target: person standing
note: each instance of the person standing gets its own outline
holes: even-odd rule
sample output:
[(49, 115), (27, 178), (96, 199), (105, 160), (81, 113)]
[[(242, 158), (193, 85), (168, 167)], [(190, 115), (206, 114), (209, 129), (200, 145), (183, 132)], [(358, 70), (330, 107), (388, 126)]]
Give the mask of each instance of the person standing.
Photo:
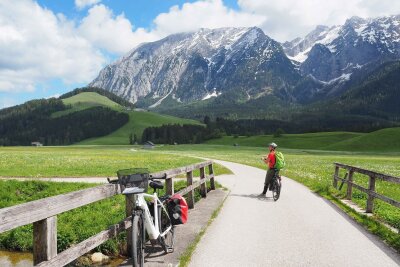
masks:
[(275, 175), (277, 170), (275, 168), (276, 160), (275, 151), (277, 147), (277, 144), (275, 143), (270, 143), (269, 146), (269, 153), (266, 157), (262, 157), (262, 159), (268, 166), (268, 168), (265, 179), (263, 192), (259, 195), (261, 196), (265, 196), (268, 190), (270, 183)]

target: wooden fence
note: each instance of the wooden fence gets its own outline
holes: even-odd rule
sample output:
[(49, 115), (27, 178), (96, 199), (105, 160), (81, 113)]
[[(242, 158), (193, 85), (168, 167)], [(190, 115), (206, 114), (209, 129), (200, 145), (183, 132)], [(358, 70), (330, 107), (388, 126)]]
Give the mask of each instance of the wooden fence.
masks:
[[(126, 200), (126, 213), (127, 217), (122, 221), (95, 235), (77, 244), (58, 254), (57, 251), (57, 215), (61, 213), (112, 197), (121, 193), (120, 185), (114, 184), (105, 184), (100, 186), (42, 199), (6, 208), (0, 209), (0, 233), (25, 225), (33, 224), (33, 251), (34, 265), (42, 267), (47, 266), (63, 266), (69, 263), (110, 239), (115, 237), (120, 233), (124, 231), (128, 231), (127, 236), (131, 236), (130, 233), (131, 229), (132, 201)], [(194, 208), (194, 189), (200, 187), (201, 196), (205, 198), (207, 194), (207, 190), (206, 181), (209, 180), (211, 190), (215, 189), (213, 165), (213, 161), (207, 161), (201, 163), (151, 174), (155, 177), (166, 176), (165, 186), (167, 194), (174, 194), (173, 178), (182, 174), (186, 174), (187, 187), (178, 192), (176, 192), (186, 196), (189, 208)], [(200, 181), (193, 182), (193, 171), (198, 169), (200, 170)], [(127, 237), (128, 251), (131, 246), (131, 240)], [(208, 167), (208, 175), (206, 175), (205, 167)]]
[[(379, 199), (393, 206), (400, 208), (400, 202), (383, 195), (376, 192), (376, 179), (392, 183), (400, 184), (400, 178), (360, 168), (339, 163), (334, 163), (335, 167), (335, 172), (333, 178), (333, 186), (338, 189), (340, 190), (345, 182), (347, 185), (347, 189), (346, 198), (350, 200), (352, 199), (352, 193), (353, 187), (367, 194), (368, 195), (366, 209), (366, 213), (372, 213), (374, 205), (374, 198)], [(354, 173), (357, 173), (365, 175), (369, 177), (369, 182), (368, 189), (354, 183), (353, 177)], [(339, 172), (341, 168), (347, 170), (344, 178), (339, 177)], [(338, 181), (341, 181), (339, 188), (338, 187)]]

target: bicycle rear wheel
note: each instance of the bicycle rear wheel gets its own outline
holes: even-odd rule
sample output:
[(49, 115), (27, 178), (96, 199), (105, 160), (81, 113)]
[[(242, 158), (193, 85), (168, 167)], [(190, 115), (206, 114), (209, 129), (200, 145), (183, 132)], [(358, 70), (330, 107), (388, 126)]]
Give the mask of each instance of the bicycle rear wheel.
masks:
[(134, 216), (133, 220), (132, 229), (132, 257), (133, 267), (140, 267), (144, 266), (144, 244), (145, 234), (143, 221), (143, 217), (141, 212), (137, 212)]
[(274, 201), (277, 201), (278, 200), (280, 196), (281, 186), (280, 181), (279, 183), (278, 179), (274, 179), (272, 189), (273, 197)]

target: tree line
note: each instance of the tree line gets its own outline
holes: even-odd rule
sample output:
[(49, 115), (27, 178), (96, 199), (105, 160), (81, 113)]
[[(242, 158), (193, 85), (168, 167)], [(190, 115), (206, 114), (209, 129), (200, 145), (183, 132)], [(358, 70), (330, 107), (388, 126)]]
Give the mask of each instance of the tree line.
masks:
[(397, 126), (394, 123), (370, 117), (360, 116), (343, 116), (336, 114), (326, 114), (324, 119), (321, 119), (320, 114), (315, 116), (299, 116), (295, 122), (290, 122), (277, 120), (255, 119), (251, 119), (231, 120), (218, 117), (214, 120), (206, 115), (203, 120), (205, 126), (193, 125), (181, 125), (177, 124), (171, 125), (164, 125), (157, 127), (150, 127), (145, 129), (142, 136), (142, 142), (150, 141), (161, 144), (190, 144), (201, 143), (207, 140), (218, 138), (224, 135), (232, 136), (248, 136), (270, 134), (280, 136), (286, 133), (298, 133), (336, 131), (340, 130), (345, 131), (351, 130), (357, 132), (368, 132), (384, 128)]
[(145, 129), (142, 135), (142, 142), (152, 141), (152, 142), (160, 144), (194, 144), (201, 143), (208, 140), (221, 137), (222, 133), (217, 129), (213, 129), (199, 125), (188, 125), (170, 124), (168, 125), (164, 125), (157, 127), (149, 127)]

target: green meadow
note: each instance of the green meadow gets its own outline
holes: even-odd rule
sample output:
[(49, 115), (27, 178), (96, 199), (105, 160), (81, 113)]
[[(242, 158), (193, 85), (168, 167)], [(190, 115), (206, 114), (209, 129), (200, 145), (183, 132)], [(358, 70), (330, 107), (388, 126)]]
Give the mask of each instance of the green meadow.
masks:
[[(246, 137), (225, 137), (198, 145), (179, 145), (175, 146), (161, 145), (152, 150), (145, 150), (138, 146), (86, 146), (52, 147), (0, 147), (0, 174), (4, 177), (90, 177), (115, 176), (116, 170), (135, 167), (146, 167), (152, 172), (191, 164), (202, 161), (199, 157), (226, 160), (265, 169), (265, 165), (259, 158), (267, 153), (266, 144), (271, 141), (276, 142), (285, 155), (288, 167), (281, 173), (305, 185), (315, 192), (341, 205), (337, 200), (344, 197), (346, 190), (346, 185), (340, 192), (332, 187), (333, 163), (339, 162), (400, 177), (400, 156), (398, 128), (393, 128), (366, 134), (350, 133), (331, 133), (287, 135), (277, 138), (270, 136)], [(123, 218), (123, 197), (119, 196), (68, 212), (59, 216), (59, 250), (63, 249), (88, 237)], [(87, 184), (50, 183), (34, 181), (25, 182), (11, 181), (0, 181), (0, 208), (80, 189), (95, 185)], [(0, 234), (0, 248), (14, 250), (31, 250), (32, 226), (26, 226)], [(355, 214), (346, 207), (340, 206), (371, 231), (382, 238), (398, 250), (400, 250), (400, 236), (394, 234), (369, 218)], [(376, 199), (373, 218), (400, 229), (400, 210)], [(400, 186), (378, 180), (376, 188), (377, 192), (394, 199), (400, 201)], [(123, 251), (123, 237), (109, 241), (98, 249), (109, 254), (117, 254)], [(366, 195), (353, 189), (353, 201), (361, 207), (366, 205)], [(359, 185), (367, 186), (368, 178), (361, 175), (355, 175), (355, 180)], [(227, 174), (231, 171), (219, 165), (215, 165), (215, 174)], [(174, 186), (183, 187), (185, 182), (181, 181)], [(352, 147), (352, 152), (342, 152), (348, 147)], [(110, 213), (110, 216), (104, 216), (104, 210)], [(233, 147), (233, 142), (240, 145)], [(283, 188), (282, 198), (286, 193)], [(152, 117), (152, 113), (145, 113)]]
[(207, 144), (232, 146), (235, 144), (240, 146), (261, 147), (266, 147), (270, 142), (274, 142), (278, 143), (280, 147), (290, 149), (324, 150), (329, 151), (373, 152), (384, 153), (391, 153), (400, 152), (400, 128), (388, 128), (369, 133), (335, 132), (308, 133), (300, 134), (284, 134), (280, 137), (274, 137), (273, 135), (243, 136), (225, 136), (221, 138), (207, 141)]
[[(116, 176), (116, 170), (130, 168), (148, 168), (150, 172), (154, 172), (189, 165), (203, 160), (184, 156), (173, 156), (162, 154), (154, 155), (138, 146), (134, 147), (124, 146), (71, 146), (69, 147), (0, 147), (0, 177), (95, 177)], [(230, 171), (221, 166), (215, 165), (216, 171), (220, 173), (229, 173)]]

